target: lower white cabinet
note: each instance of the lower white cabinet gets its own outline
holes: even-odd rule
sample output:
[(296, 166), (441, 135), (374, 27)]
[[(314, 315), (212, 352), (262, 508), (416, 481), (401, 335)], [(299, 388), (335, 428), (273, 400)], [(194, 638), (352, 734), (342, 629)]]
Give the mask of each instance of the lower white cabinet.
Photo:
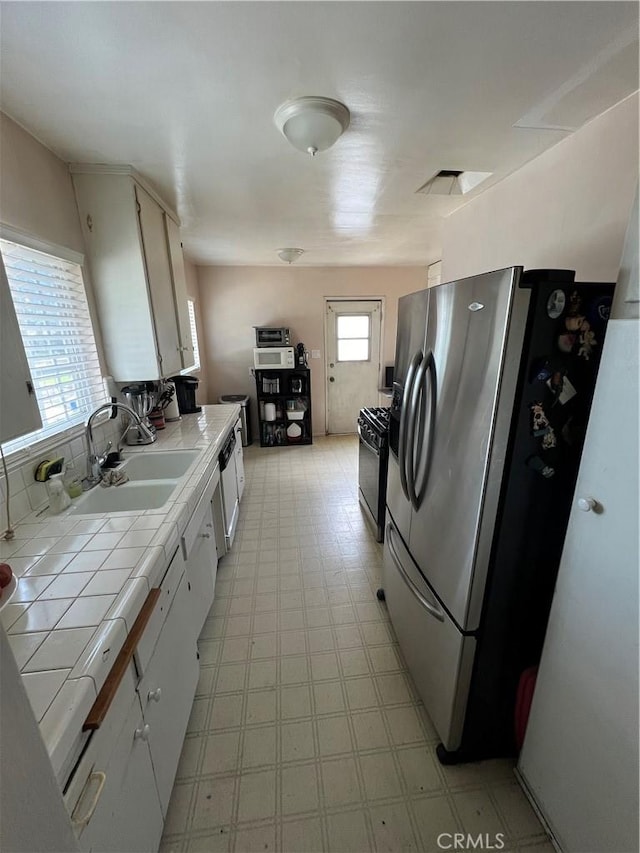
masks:
[(182, 547), (186, 565), (186, 574), (191, 593), (192, 603), (191, 625), (197, 641), (213, 602), (218, 558), (217, 545), (217, 535), (212, 502), (215, 494), (219, 493), (220, 473), (217, 465), (186, 528), (182, 538)]
[(241, 501), (244, 489), (245, 479), (243, 459), (242, 432), (242, 426), (239, 418), (234, 427), (236, 438), (236, 443), (234, 455), (236, 471), (236, 477), (238, 497), (238, 501)]
[(163, 815), (166, 815), (198, 680), (199, 668), (195, 637), (192, 628), (193, 620), (194, 596), (185, 574), (181, 579), (147, 670), (137, 688), (141, 702), (156, 783)]
[(97, 853), (149, 853), (158, 849), (163, 829), (163, 815), (161, 810), (142, 711), (135, 686), (132, 666), (121, 683), (103, 726), (93, 736), (67, 788), (65, 799), (81, 851)]

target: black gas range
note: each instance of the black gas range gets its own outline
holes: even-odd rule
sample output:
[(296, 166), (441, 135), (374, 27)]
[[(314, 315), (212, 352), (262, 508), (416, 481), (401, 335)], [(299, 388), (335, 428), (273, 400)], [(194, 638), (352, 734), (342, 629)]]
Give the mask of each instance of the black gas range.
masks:
[(385, 507), (388, 459), (388, 435), (390, 415), (390, 409), (385, 407), (368, 407), (361, 410), (358, 417), (359, 451), (359, 460), (358, 481), (360, 502), (365, 511), (365, 515), (372, 524), (378, 542), (382, 542), (384, 537)]

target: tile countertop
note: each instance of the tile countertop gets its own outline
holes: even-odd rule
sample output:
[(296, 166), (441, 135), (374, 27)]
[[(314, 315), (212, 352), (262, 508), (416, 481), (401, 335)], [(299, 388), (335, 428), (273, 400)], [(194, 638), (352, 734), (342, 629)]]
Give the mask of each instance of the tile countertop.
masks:
[(158, 440), (150, 446), (124, 448), (124, 453), (152, 453), (156, 450), (199, 448), (203, 453), (194, 461), (167, 502), (155, 510), (69, 515), (70, 509), (55, 517), (45, 510), (33, 512), (16, 525), (16, 539), (0, 542), (0, 560), (8, 562), (17, 578), (16, 592), (0, 612), (0, 620), (6, 630), (58, 780), (62, 783), (87, 715), (151, 588), (158, 585), (179, 543), (179, 539), (213, 471), (223, 440), (239, 416), (239, 405), (209, 405), (198, 414), (187, 415), (158, 432)]

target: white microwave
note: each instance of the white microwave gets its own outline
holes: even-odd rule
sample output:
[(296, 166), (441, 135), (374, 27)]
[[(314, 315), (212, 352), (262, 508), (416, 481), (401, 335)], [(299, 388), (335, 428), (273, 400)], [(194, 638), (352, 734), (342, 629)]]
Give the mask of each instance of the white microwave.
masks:
[(253, 349), (254, 357), (254, 368), (263, 370), (268, 369), (293, 369), (295, 366), (294, 347), (257, 347)]

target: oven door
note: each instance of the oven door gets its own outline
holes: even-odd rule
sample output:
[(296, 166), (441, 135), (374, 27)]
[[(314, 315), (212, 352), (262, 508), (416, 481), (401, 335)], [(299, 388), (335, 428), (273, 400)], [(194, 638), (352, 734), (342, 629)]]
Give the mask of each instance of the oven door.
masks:
[(359, 437), (359, 461), (358, 476), (359, 494), (362, 502), (370, 515), (370, 519), (374, 524), (380, 541), (381, 531), (378, 530), (380, 523), (378, 516), (380, 480), (380, 452), (367, 439), (366, 433), (367, 427), (363, 429), (359, 423), (358, 427)]

